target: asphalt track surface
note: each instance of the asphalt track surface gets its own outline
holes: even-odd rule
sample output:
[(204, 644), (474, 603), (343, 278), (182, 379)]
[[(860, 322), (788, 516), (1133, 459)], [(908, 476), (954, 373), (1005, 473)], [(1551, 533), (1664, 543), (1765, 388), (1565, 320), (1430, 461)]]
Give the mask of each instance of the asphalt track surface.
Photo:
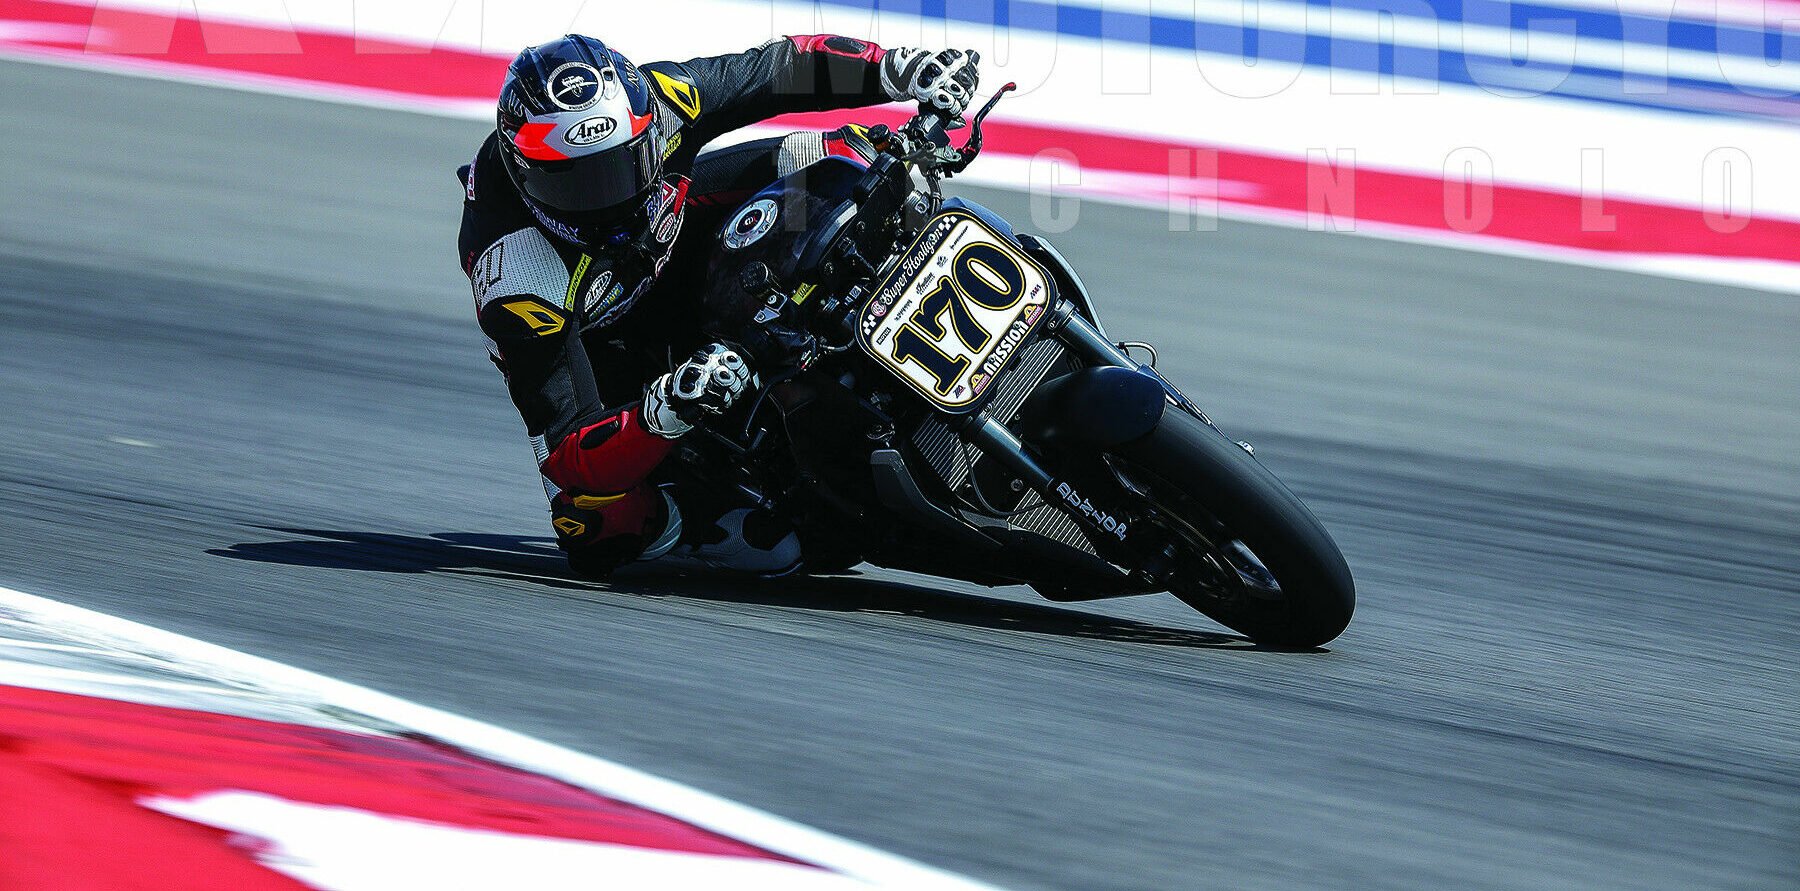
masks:
[[(1340, 539), (1363, 602), (1351, 630), (1322, 653), (1262, 652), (1164, 596), (1058, 608), (1017, 589), (993, 591), (873, 570), (858, 578), (754, 584), (638, 572), (604, 587), (562, 580), (522, 430), (484, 353), (452, 255), (458, 192), (450, 173), (482, 135), (474, 123), (7, 63), (0, 72), (0, 583), (160, 625), (481, 718), (653, 771), (893, 851), (1018, 889), (1361, 888), (1789, 888), (1800, 886), (1800, 456), (1800, 303), (1793, 298), (1373, 240), (1227, 223), (1218, 232), (1170, 233), (1164, 214), (1090, 205), (1060, 242), (1089, 277), (1115, 335), (1157, 340), (1166, 369), (1303, 496)], [(1020, 196), (982, 193), (1005, 214), (1030, 219)]]

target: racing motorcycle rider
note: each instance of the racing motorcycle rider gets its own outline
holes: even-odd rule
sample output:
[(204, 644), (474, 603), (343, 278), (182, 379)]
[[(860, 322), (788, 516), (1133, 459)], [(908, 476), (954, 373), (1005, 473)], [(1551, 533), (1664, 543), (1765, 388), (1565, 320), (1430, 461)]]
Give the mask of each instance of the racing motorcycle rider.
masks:
[(763, 186), (833, 150), (817, 131), (761, 140), (701, 155), (703, 146), (726, 132), (781, 114), (915, 100), (959, 117), (977, 85), (976, 52), (886, 49), (865, 41), (830, 35), (784, 37), (743, 53), (638, 66), (596, 38), (570, 35), (521, 52), (509, 67), (498, 102), (497, 127), (459, 175), (466, 189), (458, 256), (471, 283), (481, 329), (531, 437), (548, 498), (558, 543), (576, 574), (598, 578), (625, 562), (676, 553), (714, 565), (772, 574), (794, 569), (801, 557), (794, 535), (765, 512), (708, 508), (698, 493), (676, 497), (649, 481), (676, 443), (701, 417), (725, 411), (752, 386), (756, 375), (731, 344), (705, 342), (697, 314), (699, 266), (726, 213)]

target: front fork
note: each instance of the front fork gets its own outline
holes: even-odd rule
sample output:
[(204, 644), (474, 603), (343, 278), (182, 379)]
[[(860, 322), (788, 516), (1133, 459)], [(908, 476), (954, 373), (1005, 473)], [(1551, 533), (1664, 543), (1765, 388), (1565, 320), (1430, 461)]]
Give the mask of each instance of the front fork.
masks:
[[(1067, 480), (1059, 479), (1026, 450), (1025, 444), (1001, 421), (984, 410), (968, 415), (959, 431), (962, 437), (999, 463), (1038, 494), (1045, 503), (1059, 505), (1094, 535), (1123, 544), (1131, 543), (1131, 514), (1104, 493), (1082, 492)], [(1117, 366), (1153, 376), (1163, 385), (1172, 404), (1198, 414), (1199, 410), (1155, 371), (1131, 359), (1123, 350), (1109, 340), (1075, 310), (1073, 302), (1061, 300), (1047, 322), (1049, 336), (1056, 337), (1088, 366)]]
[(1199, 408), (1153, 367), (1134, 361), (1122, 348), (1111, 342), (1075, 310), (1073, 303), (1061, 301), (1049, 322), (1053, 335), (1058, 336), (1069, 349), (1091, 365), (1109, 365), (1133, 370), (1151, 376), (1163, 387), (1171, 404), (1195, 416), (1210, 426), (1212, 422)]

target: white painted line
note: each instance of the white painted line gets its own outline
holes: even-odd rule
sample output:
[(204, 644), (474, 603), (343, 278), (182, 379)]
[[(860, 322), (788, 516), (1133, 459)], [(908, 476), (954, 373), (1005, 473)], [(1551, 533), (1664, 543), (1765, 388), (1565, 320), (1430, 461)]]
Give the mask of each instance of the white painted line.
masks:
[(0, 648), (8, 648), (69, 653), (92, 654), (100, 654), (106, 651), (94, 647), (78, 646), (46, 642), (20, 640), (0, 639)]
[(479, 757), (575, 785), (598, 794), (646, 808), (783, 855), (822, 866), (875, 887), (919, 889), (923, 891), (997, 891), (994, 887), (889, 854), (626, 766), (548, 743), (522, 734), (273, 661), (70, 604), (0, 587), (0, 613), (54, 629), (66, 636), (154, 658), (283, 697), (358, 713), (380, 722), (413, 731)]
[(101, 686), (127, 688), (133, 687), (170, 692), (185, 692), (210, 696), (228, 696), (255, 697), (261, 695), (252, 690), (187, 681), (178, 681), (128, 675), (115, 672), (94, 671), (56, 666), (34, 665), (13, 662), (0, 665), (0, 678), (13, 685), (50, 689), (90, 689)]
[(716, 889), (736, 891), (868, 891), (869, 885), (840, 873), (781, 860), (712, 855), (465, 828), (232, 790), (185, 798), (153, 797), (139, 802), (149, 809), (260, 841), (259, 862), (322, 891), (391, 891), (395, 889), (430, 889), (434, 891), (489, 891), (518, 888), (545, 891)]
[(371, 88), (336, 85), (298, 78), (288, 78), (155, 60), (101, 55), (50, 47), (0, 47), (0, 61), (39, 64), (59, 68), (98, 72), (213, 88), (442, 117), (481, 120), (493, 118), (493, 103), (438, 99)]

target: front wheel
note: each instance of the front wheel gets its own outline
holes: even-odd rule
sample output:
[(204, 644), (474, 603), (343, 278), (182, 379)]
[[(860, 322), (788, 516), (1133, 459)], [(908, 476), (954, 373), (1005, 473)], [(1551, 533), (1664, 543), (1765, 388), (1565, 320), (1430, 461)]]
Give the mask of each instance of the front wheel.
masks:
[[(1253, 457), (1211, 425), (1171, 406), (1150, 434), (1116, 448), (1108, 460), (1123, 483), (1144, 501), (1146, 521), (1168, 545), (1151, 561), (1154, 571), (1178, 598), (1222, 624), (1264, 644), (1293, 647), (1317, 647), (1337, 637), (1348, 625), (1355, 607), (1354, 582), (1340, 550), (1310, 510)], [(1134, 538), (1147, 530), (1133, 529)]]

